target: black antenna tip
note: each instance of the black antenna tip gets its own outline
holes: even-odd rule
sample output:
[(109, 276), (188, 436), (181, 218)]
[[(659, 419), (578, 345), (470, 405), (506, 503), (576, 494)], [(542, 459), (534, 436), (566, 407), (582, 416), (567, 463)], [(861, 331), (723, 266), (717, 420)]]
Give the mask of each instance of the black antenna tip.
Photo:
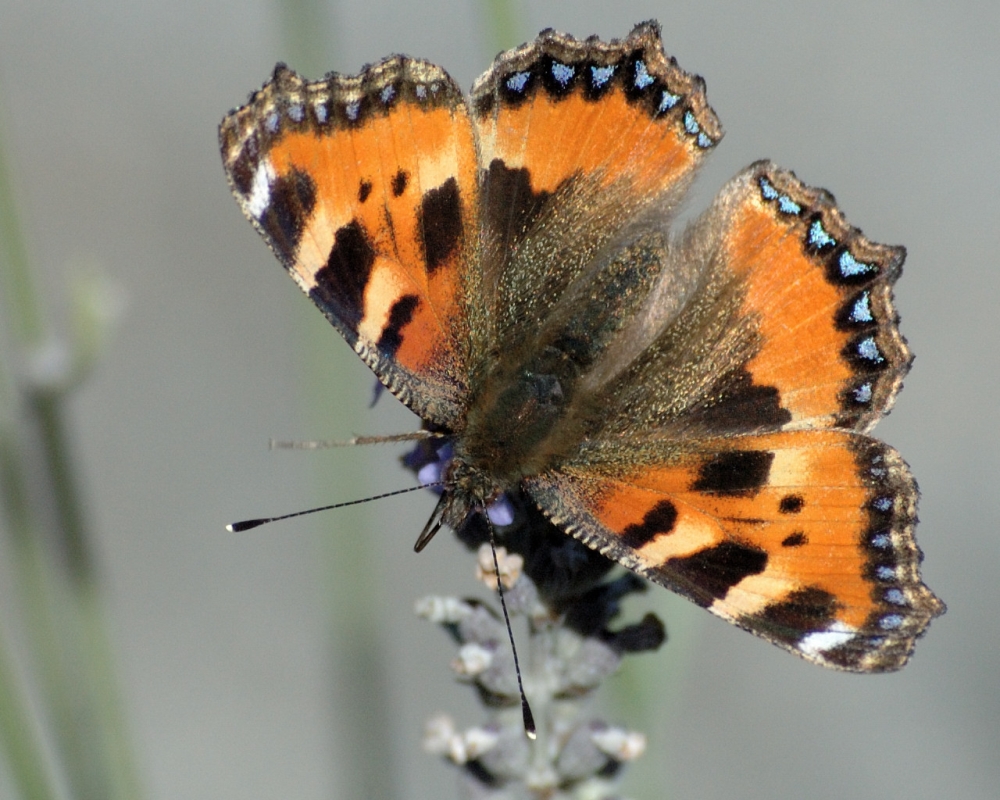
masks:
[(259, 519), (246, 520), (229, 524), (225, 528), (230, 532), (242, 532), (254, 528), (272, 521), (270, 518), (261, 518)]
[(532, 712), (528, 703), (527, 698), (522, 695), (522, 711), (524, 728), (526, 736), (531, 740), (537, 739), (537, 732)]

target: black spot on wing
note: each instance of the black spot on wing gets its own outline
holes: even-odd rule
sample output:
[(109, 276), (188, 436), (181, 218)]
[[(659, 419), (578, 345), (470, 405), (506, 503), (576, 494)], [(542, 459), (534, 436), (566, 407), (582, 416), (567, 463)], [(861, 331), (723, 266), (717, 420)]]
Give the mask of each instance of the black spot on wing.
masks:
[(680, 576), (695, 588), (690, 593), (692, 597), (703, 605), (710, 605), (712, 601), (698, 596), (706, 592), (714, 599), (722, 599), (731, 588), (746, 578), (763, 572), (767, 565), (769, 555), (763, 550), (736, 542), (726, 541), (717, 545), (701, 550), (686, 557), (669, 559), (664, 566), (666, 571)]
[[(650, 117), (657, 117), (676, 105), (683, 102), (683, 98), (671, 92), (660, 70), (651, 64), (648, 53), (643, 50), (636, 50), (626, 56), (620, 65), (621, 85), (628, 100), (644, 108)], [(665, 99), (669, 95), (672, 99), (668, 105)], [(701, 81), (699, 77), (694, 81)]]
[[(822, 651), (823, 661), (849, 671), (860, 671), (874, 673), (897, 670), (905, 663), (912, 649), (913, 639), (895, 639), (878, 636), (858, 635), (847, 643)], [(873, 663), (868, 663), (861, 667), (864, 660), (877, 650), (879, 661)]]
[(859, 286), (871, 283), (882, 271), (887, 271), (891, 274), (897, 270), (905, 257), (905, 249), (884, 247), (887, 252), (886, 264), (880, 264), (878, 260), (856, 259), (847, 246), (838, 246), (825, 259), (827, 281), (836, 286)]
[(755, 385), (750, 374), (744, 367), (722, 377), (706, 395), (714, 399), (709, 403), (693, 411), (692, 418), (697, 420), (711, 431), (730, 434), (735, 433), (778, 429), (792, 420), (791, 413), (780, 405), (780, 394), (774, 386)]
[(622, 63), (618, 62), (609, 64), (589, 63), (581, 66), (583, 77), (583, 96), (590, 101), (598, 100), (620, 83), (620, 77), (622, 73)]
[(534, 192), (531, 186), (530, 173), (527, 168), (508, 168), (501, 159), (493, 159), (484, 178), (483, 201), (483, 220), (487, 228), (497, 240), (502, 252), (519, 242), (541, 212), (551, 195), (547, 191)]
[(493, 111), (496, 105), (496, 95), (491, 91), (480, 95), (474, 99), (473, 108), (474, 115), (480, 119), (490, 115)]
[(711, 494), (734, 496), (752, 495), (766, 484), (775, 453), (767, 451), (746, 451), (736, 450), (719, 453), (701, 465), (698, 477), (691, 486), (691, 490)]
[(808, 539), (804, 532), (800, 531), (796, 531), (783, 539), (781, 543), (783, 547), (798, 547), (807, 543)]
[(395, 355), (403, 341), (402, 331), (411, 321), (414, 313), (420, 302), (419, 298), (415, 295), (404, 295), (393, 304), (390, 311), (387, 324), (384, 328), (377, 343), (378, 349), (390, 355)]
[(834, 318), (838, 330), (852, 332), (856, 331), (871, 330), (878, 326), (880, 313), (877, 307), (873, 305), (872, 294), (866, 289), (849, 297), (836, 312)]
[(887, 487), (886, 491), (874, 494), (866, 504), (865, 509), (867, 511), (869, 531), (892, 531), (909, 521), (904, 514), (902, 520), (897, 519), (897, 506), (895, 496), (895, 492), (891, 487)]
[(621, 533), (621, 541), (627, 546), (638, 549), (647, 544), (658, 536), (671, 533), (675, 525), (677, 517), (677, 510), (674, 504), (664, 499), (651, 508), (645, 515), (641, 523), (627, 526)]
[(325, 266), (315, 274), (315, 285), (310, 294), (320, 306), (334, 309), (339, 317), (347, 326), (356, 331), (364, 314), (364, 294), (376, 255), (363, 226), (355, 220), (337, 230), (334, 243)]
[(302, 234), (316, 203), (316, 185), (307, 173), (294, 169), (288, 173), (275, 179), (270, 187), (269, 202), (259, 220), (261, 226), (267, 233), (274, 247), (288, 264), (294, 259)]
[(393, 196), (398, 197), (403, 194), (407, 186), (409, 177), (407, 172), (403, 170), (399, 170), (393, 177), (391, 181), (391, 189)]
[(626, 96), (630, 101), (637, 102), (653, 93), (649, 90), (654, 86), (655, 79), (647, 73), (647, 63), (642, 50), (635, 50), (626, 57), (622, 66), (624, 75), (622, 85)]
[(372, 182), (362, 180), (359, 186), (358, 195), (358, 202), (364, 204), (368, 198), (372, 190)]
[(419, 229), (422, 233), (422, 239), (428, 273), (432, 273), (440, 266), (448, 260), (461, 240), (463, 233), (461, 198), (456, 178), (452, 177), (439, 186), (426, 192), (421, 199)]
[(783, 496), (779, 504), (779, 512), (783, 514), (796, 514), (800, 512), (804, 504), (804, 499), (801, 495), (793, 494)]
[(825, 590), (815, 587), (806, 587), (792, 592), (782, 601), (770, 604), (764, 609), (760, 617), (766, 624), (768, 632), (787, 642), (794, 644), (810, 633), (826, 629), (834, 620), (838, 604), (835, 596)]

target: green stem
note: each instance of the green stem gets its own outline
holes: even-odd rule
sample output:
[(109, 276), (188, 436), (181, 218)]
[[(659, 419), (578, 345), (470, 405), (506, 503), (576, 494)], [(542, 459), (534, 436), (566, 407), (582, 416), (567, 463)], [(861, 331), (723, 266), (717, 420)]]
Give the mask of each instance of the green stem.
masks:
[(31, 394), (28, 406), (35, 421), (52, 495), (52, 507), (56, 515), (55, 526), (59, 533), (60, 556), (63, 560), (75, 591), (80, 596), (95, 582), (94, 565), (88, 548), (79, 491), (69, 451), (66, 425), (62, 410), (62, 395), (52, 391), (38, 391)]
[[(46, 722), (51, 726), (56, 755), (73, 797), (79, 800), (135, 800), (141, 796), (126, 737), (124, 720), (115, 689), (114, 673), (76, 474), (71, 457), (64, 405), (65, 394), (54, 387), (16, 386), (0, 374), (2, 395), (0, 447), (3, 512), (14, 546), (17, 582), (33, 668), (39, 687)], [(9, 322), (11, 338), (27, 363), (53, 335), (47, 330), (18, 216), (3, 145), (0, 137), (0, 284), (3, 288), (3, 314)], [(11, 762), (24, 756), (22, 750), (6, 750)], [(34, 774), (32, 764), (15, 765), (11, 767)]]
[(78, 624), (82, 634), (81, 646), (87, 674), (87, 682), (92, 692), (92, 712), (103, 735), (103, 758), (109, 792), (108, 797), (114, 800), (139, 800), (144, 794), (135, 765), (131, 741), (129, 735), (124, 705), (121, 700), (116, 674), (114, 653), (109, 640), (102, 600), (97, 583), (91, 583), (81, 591)]
[(59, 796), (47, 767), (39, 733), (25, 706), (18, 683), (10, 666), (11, 662), (4, 639), (0, 636), (0, 738), (13, 781), (22, 800), (54, 800)]
[[(12, 778), (22, 797), (28, 800), (48, 800), (57, 796), (50, 773), (46, 769), (46, 761), (39, 731), (28, 713), (22, 696), (23, 688), (16, 679), (10, 667), (12, 661), (7, 651), (5, 642), (0, 637), (0, 740)], [(15, 545), (29, 538), (29, 515), (26, 487), (21, 479), (20, 462), (11, 417), (10, 394), (2, 361), (0, 361), (0, 506), (4, 511), (4, 522), (11, 532)]]
[(517, 11), (513, 0), (485, 0), (485, 23), (490, 51), (487, 55), (491, 58), (497, 53), (515, 46), (522, 40), (521, 27), (517, 21)]

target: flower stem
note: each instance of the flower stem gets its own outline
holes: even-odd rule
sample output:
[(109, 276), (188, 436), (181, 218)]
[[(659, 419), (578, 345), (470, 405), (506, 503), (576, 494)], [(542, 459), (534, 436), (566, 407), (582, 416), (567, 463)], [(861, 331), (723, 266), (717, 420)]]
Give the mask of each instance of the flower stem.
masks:
[[(68, 382), (59, 370), (41, 369), (44, 348), (56, 340), (46, 325), (35, 284), (0, 136), (0, 285), (4, 286), (2, 311), (19, 362), (29, 366), (18, 383), (9, 378), (9, 362), (0, 362), (0, 498), (4, 520), (12, 541), (21, 611), (24, 616), (33, 675), (37, 676), (45, 721), (52, 729), (56, 758), (74, 799), (131, 800), (141, 797), (116, 688), (112, 658), (79, 489), (64, 406)], [(12, 771), (22, 773), (33, 788), (44, 758), (27, 734), (16, 742), (5, 737), (3, 743)], [(16, 699), (14, 686), (5, 682), (12, 721), (24, 703)]]

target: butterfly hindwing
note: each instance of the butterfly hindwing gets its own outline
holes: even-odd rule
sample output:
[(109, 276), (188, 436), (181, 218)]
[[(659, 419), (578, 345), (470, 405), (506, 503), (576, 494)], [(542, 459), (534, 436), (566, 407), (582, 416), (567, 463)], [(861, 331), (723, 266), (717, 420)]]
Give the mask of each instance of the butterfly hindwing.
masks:
[(900, 668), (912, 649), (915, 638), (944, 607), (920, 581), (918, 566), (922, 555), (912, 538), (918, 492), (907, 467), (894, 449), (861, 434), (833, 431), (791, 431), (702, 442), (678, 450), (672, 460), (603, 474), (575, 467), (530, 479), (527, 489), (551, 519), (585, 543), (654, 581), (683, 594), (714, 613), (808, 659), (828, 666), (855, 671), (882, 671)]
[(397, 56), (370, 67), (358, 76), (331, 76), (310, 84), (280, 64), (271, 81), (253, 96), (249, 104), (227, 116), (220, 129), (224, 163), (235, 194), (248, 218), (256, 225), (289, 272), (387, 386), (416, 412), (441, 424), (455, 424), (461, 412), (462, 382), (467, 363), (468, 319), (459, 310), (470, 287), (465, 285), (468, 265), (473, 263), (478, 223), (478, 189), (473, 132), (462, 92), (444, 71), (428, 63)]

